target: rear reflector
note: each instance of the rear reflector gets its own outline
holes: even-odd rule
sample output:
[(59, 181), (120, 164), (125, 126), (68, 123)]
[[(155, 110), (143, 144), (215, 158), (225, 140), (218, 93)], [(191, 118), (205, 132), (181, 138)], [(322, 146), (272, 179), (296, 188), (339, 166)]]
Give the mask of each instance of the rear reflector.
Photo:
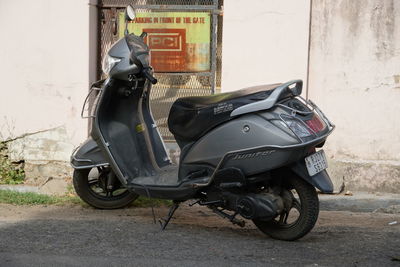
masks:
[(314, 117), (310, 120), (306, 121), (305, 122), (310, 129), (311, 129), (316, 133), (317, 133), (325, 129), (326, 126), (321, 119), (317, 116), (312, 116)]

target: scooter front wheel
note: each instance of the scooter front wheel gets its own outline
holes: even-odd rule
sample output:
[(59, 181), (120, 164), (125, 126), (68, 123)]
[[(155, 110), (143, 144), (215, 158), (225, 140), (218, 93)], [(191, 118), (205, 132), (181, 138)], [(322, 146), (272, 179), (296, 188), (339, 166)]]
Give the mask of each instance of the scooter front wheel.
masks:
[(319, 202), (317, 193), (314, 187), (299, 177), (294, 175), (286, 180), (285, 184), (282, 189), (282, 192), (286, 191), (286, 196), (291, 196), (290, 206), (286, 207), (284, 211), (272, 220), (267, 221), (257, 220), (253, 220), (254, 223), (262, 232), (275, 239), (290, 241), (296, 240), (307, 234), (314, 226), (318, 218), (319, 210)]
[(81, 199), (88, 204), (93, 207), (101, 209), (116, 209), (124, 207), (128, 205), (138, 198), (138, 195), (121, 186), (121, 184), (111, 169), (103, 167), (98, 168), (75, 170), (73, 174), (73, 185), (76, 192)]

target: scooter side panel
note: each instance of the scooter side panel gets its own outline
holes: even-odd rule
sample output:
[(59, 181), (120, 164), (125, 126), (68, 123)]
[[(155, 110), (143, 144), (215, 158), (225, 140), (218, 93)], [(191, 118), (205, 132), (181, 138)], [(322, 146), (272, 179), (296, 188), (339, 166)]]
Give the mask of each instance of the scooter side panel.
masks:
[(246, 176), (253, 175), (261, 173), (284, 166), (298, 160), (305, 155), (305, 149), (301, 147), (293, 149), (269, 148), (252, 149), (252, 150), (239, 153), (236, 153), (226, 160), (225, 164), (222, 167), (227, 168), (233, 167), (241, 169)]
[(82, 169), (91, 168), (95, 167), (109, 165), (103, 153), (96, 143), (92, 138), (88, 138), (76, 151), (71, 157), (71, 164), (74, 169)]
[[(238, 150), (249, 149), (267, 145), (282, 146), (293, 145), (299, 142), (288, 134), (265, 119), (255, 114), (249, 114), (228, 122), (216, 128), (196, 142), (183, 160), (183, 164), (207, 164), (216, 167), (222, 158), (226, 153)], [(247, 175), (248, 175), (275, 168), (284, 165), (287, 161), (291, 159), (294, 151), (272, 150), (268, 152), (251, 155), (243, 155), (229, 161), (225, 167), (234, 166), (239, 168)]]
[(100, 99), (96, 112), (96, 116), (92, 131), (92, 136), (106, 156), (108, 161), (116, 174), (123, 184), (129, 183), (131, 179), (141, 176), (149, 176), (155, 171), (150, 162), (147, 147), (144, 138), (140, 120), (137, 115), (138, 113), (140, 97), (143, 89), (142, 85), (128, 96), (121, 95), (120, 91), (125, 88), (129, 88), (130, 84), (117, 80), (108, 80), (104, 86), (103, 93)]
[(149, 101), (150, 99), (149, 97), (151, 93), (151, 86), (149, 82), (147, 82), (147, 91), (145, 94), (142, 106), (143, 119), (146, 125), (147, 130), (151, 144), (153, 152), (154, 157), (159, 168), (161, 168), (170, 165), (170, 160), (165, 147), (164, 142), (161, 136), (152, 114)]

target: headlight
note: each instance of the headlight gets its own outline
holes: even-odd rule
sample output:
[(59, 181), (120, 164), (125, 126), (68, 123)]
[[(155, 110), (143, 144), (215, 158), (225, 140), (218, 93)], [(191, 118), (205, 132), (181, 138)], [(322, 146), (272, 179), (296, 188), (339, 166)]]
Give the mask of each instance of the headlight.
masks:
[(117, 63), (121, 61), (121, 59), (119, 58), (112, 57), (107, 54), (104, 58), (102, 64), (102, 69), (105, 74), (108, 75), (111, 70)]

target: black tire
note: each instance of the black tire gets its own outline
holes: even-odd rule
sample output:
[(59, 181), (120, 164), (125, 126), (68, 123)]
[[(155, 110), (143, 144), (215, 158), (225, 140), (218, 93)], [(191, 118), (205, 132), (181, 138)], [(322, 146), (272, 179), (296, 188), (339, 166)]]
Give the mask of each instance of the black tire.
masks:
[(299, 217), (292, 223), (288, 224), (278, 221), (275, 219), (269, 221), (253, 220), (253, 221), (257, 228), (267, 235), (275, 239), (290, 241), (296, 240), (307, 234), (314, 226), (318, 218), (319, 212), (319, 199), (315, 188), (311, 185), (299, 177), (293, 176), (287, 180), (286, 187), (296, 190), (300, 203), (300, 209), (297, 205), (297, 211), (299, 208)]
[(79, 170), (75, 170), (73, 174), (73, 185), (77, 194), (82, 200), (91, 206), (100, 209), (116, 209), (124, 207), (128, 205), (138, 198), (138, 195), (130, 191), (126, 190), (119, 194), (114, 196), (104, 196), (94, 191), (89, 183), (89, 174), (92, 169), (83, 169)]

